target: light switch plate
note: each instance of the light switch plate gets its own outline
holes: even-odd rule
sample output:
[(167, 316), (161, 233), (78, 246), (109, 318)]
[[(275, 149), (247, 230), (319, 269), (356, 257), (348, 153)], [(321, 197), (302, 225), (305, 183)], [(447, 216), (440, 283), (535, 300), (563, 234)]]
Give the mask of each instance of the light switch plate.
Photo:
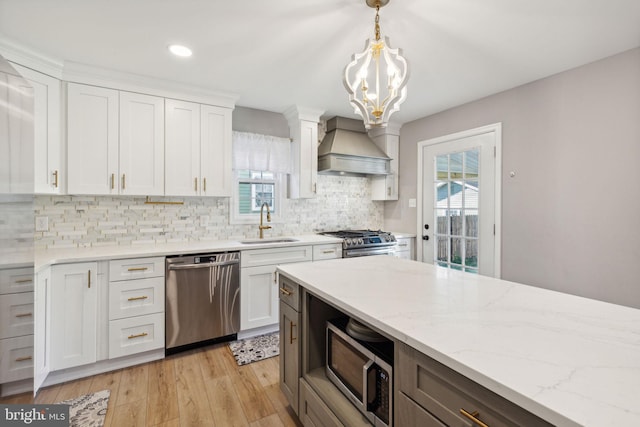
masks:
[(49, 231), (48, 217), (46, 216), (40, 216), (35, 218), (35, 231), (44, 232)]
[(413, 208), (417, 207), (417, 200), (414, 198), (410, 198), (409, 201), (409, 207)]

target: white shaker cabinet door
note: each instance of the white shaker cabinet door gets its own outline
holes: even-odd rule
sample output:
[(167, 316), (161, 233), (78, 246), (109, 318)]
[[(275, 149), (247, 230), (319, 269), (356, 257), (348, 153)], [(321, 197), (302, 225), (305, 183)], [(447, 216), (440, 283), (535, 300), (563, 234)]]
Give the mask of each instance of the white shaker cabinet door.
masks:
[(51, 280), (51, 340), (50, 344), (51, 356), (51, 371), (58, 370), (96, 362), (97, 354), (97, 337), (98, 287), (97, 262), (88, 262), (73, 264), (62, 264), (53, 266)]
[(166, 155), (165, 168), (165, 196), (199, 196), (202, 185), (200, 181), (200, 105), (193, 103), (169, 99), (165, 99), (166, 120), (165, 151)]
[(201, 154), (200, 163), (202, 190), (201, 196), (230, 197), (232, 192), (232, 125), (231, 110), (227, 108), (201, 105)]
[(267, 265), (263, 266), (241, 268), (241, 326), (240, 330), (244, 331), (255, 328), (276, 324), (279, 319), (278, 307), (279, 303), (278, 292), (278, 288), (276, 278), (276, 265)]
[(120, 194), (125, 195), (164, 195), (164, 98), (128, 92), (120, 92), (119, 127), (119, 150)]
[(68, 194), (91, 194), (106, 195), (119, 193), (118, 148), (118, 105), (119, 93), (115, 90), (73, 83), (68, 83), (67, 145), (68, 161)]
[(61, 113), (61, 82), (55, 78), (16, 64), (11, 65), (24, 77), (33, 88), (34, 106), (34, 192), (45, 194), (61, 194), (63, 175), (61, 169)]

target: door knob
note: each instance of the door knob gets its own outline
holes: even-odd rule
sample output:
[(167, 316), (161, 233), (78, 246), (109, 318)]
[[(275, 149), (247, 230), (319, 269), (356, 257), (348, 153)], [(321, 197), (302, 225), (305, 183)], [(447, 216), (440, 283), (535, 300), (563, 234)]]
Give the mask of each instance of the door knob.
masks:
[(422, 238), (423, 240), (427, 241), (429, 240), (429, 236), (427, 235), (423, 235)]

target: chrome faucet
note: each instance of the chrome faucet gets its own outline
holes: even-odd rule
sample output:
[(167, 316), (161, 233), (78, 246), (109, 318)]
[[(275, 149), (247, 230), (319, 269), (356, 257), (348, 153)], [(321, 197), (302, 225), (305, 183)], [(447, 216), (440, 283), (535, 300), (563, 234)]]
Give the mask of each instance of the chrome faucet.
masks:
[(272, 227), (268, 225), (263, 225), (263, 212), (265, 205), (267, 209), (267, 221), (269, 222), (271, 221), (271, 217), (269, 205), (267, 202), (263, 202), (261, 206), (260, 211), (260, 217), (259, 234), (259, 238), (262, 239), (264, 238), (263, 234), (263, 230), (267, 229), (271, 229)]

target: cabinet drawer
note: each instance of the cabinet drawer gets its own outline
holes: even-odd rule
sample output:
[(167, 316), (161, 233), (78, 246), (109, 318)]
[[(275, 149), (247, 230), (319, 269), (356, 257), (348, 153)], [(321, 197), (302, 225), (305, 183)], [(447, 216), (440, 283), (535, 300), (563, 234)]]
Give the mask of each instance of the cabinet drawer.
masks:
[(33, 376), (33, 334), (19, 337), (0, 340), (0, 383), (22, 380)]
[(300, 302), (299, 287), (297, 283), (290, 280), (289, 278), (279, 274), (279, 290), (280, 300), (282, 301), (297, 311), (300, 311)]
[(109, 281), (116, 281), (154, 277), (164, 277), (165, 262), (163, 257), (152, 257), (148, 258), (138, 258), (115, 260), (109, 261)]
[(545, 421), (425, 355), (402, 343), (399, 347), (399, 356), (395, 366), (401, 367), (397, 375), (400, 392), (404, 393), (423, 408), (447, 425), (474, 426), (473, 422), (461, 414), (462, 409), (469, 413), (478, 412), (478, 419), (492, 427), (521, 426), (535, 427), (542, 426), (548, 427), (552, 426)]
[(26, 292), (24, 293), (0, 295), (0, 338), (8, 338), (33, 334), (34, 316), (34, 297), (33, 292)]
[(299, 419), (305, 427), (342, 427), (344, 426), (328, 407), (312, 389), (302, 377), (299, 381), (300, 398), (299, 407)]
[(31, 267), (26, 267), (24, 268), (4, 269), (0, 271), (0, 294), (16, 293), (33, 291), (34, 275), (34, 269)]
[(143, 279), (127, 281), (110, 282), (109, 287), (109, 320), (112, 320), (129, 317), (164, 312), (165, 296), (165, 285), (163, 276)]
[(149, 315), (133, 317), (123, 319), (113, 320), (109, 322), (109, 359), (165, 347), (164, 330), (164, 313), (157, 313)]
[(271, 248), (263, 249), (245, 250), (241, 252), (241, 267), (247, 267), (269, 265), (274, 265), (288, 263), (308, 261), (312, 261), (312, 246), (292, 246), (290, 247)]
[(317, 245), (313, 246), (313, 260), (315, 261), (329, 259), (342, 258), (342, 245), (339, 243), (333, 244)]
[(448, 427), (407, 397), (404, 393), (398, 393), (395, 411), (396, 417), (394, 425), (406, 427), (414, 426), (419, 427)]

